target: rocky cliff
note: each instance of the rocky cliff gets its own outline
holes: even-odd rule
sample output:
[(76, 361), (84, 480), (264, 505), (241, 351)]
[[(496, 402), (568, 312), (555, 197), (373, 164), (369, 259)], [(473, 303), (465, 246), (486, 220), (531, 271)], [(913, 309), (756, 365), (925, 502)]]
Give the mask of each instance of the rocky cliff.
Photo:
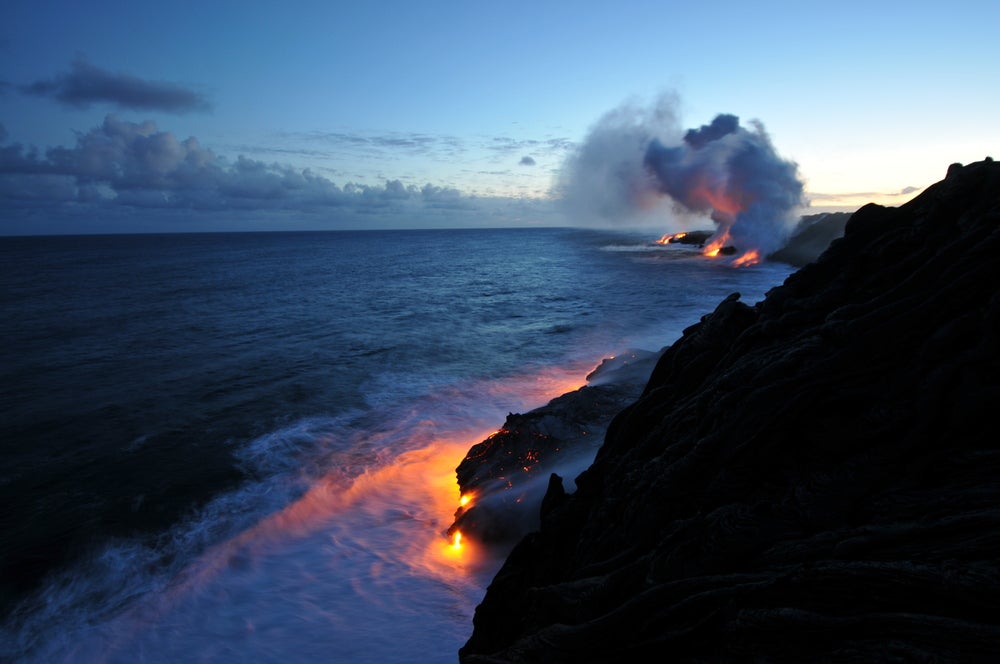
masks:
[(568, 494), (555, 476), (542, 503), (541, 528), (518, 542), (476, 612), (473, 634), (459, 655), (463, 662), (567, 662), (747, 660), (780, 661), (980, 660), (1000, 656), (1000, 445), (992, 420), (1000, 401), (1000, 165), (989, 161), (951, 167), (945, 179), (899, 209), (868, 205), (853, 215), (842, 238), (753, 307), (731, 295), (662, 355), (639, 399), (615, 417), (593, 464), (576, 479), (577, 491)]

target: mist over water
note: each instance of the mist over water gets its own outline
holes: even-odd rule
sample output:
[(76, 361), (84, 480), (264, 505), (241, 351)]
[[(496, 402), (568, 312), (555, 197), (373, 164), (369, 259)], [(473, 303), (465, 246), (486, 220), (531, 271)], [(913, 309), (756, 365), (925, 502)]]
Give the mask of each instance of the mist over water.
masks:
[[(602, 358), (632, 347), (659, 349), (735, 289), (752, 303), (789, 272), (772, 264), (738, 271), (675, 247), (654, 247), (642, 236), (561, 229), (522, 231), (272, 234), (0, 240), (6, 340), (0, 363), (1, 399), (11, 418), (3, 423), (0, 497), (9, 506), (3, 560), (9, 618), (0, 634), (0, 657), (29, 661), (451, 661), (471, 630), (472, 612), (504, 554), (467, 541), (458, 551), (442, 535), (459, 503), (454, 471), (467, 450), (501, 425), (508, 411), (526, 411), (584, 383), (584, 377)], [(31, 591), (12, 583), (42, 551), (60, 551)]]

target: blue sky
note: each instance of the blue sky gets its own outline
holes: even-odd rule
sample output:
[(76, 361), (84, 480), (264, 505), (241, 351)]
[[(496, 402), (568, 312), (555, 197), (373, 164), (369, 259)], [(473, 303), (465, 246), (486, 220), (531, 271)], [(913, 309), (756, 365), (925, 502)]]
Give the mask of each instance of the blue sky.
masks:
[(575, 221), (560, 200), (566, 165), (604, 115), (629, 103), (641, 123), (667, 108), (676, 130), (703, 125), (722, 112), (762, 122), (778, 154), (795, 162), (814, 210), (857, 206), (870, 200), (895, 205), (943, 176), (948, 164), (1000, 153), (1000, 66), (1000, 4), (993, 2), (684, 3), (658, 2), (391, 2), (377, 3), (297, 2), (60, 2), (7, 0), (0, 18), (0, 233), (486, 225), (561, 225)]

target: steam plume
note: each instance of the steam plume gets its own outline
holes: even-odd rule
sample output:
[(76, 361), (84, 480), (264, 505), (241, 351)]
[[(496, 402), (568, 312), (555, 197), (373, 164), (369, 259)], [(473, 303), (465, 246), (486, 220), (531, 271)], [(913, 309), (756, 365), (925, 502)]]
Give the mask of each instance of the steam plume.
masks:
[(720, 226), (716, 237), (730, 236), (724, 243), (732, 244), (742, 251), (756, 250), (763, 256), (781, 247), (786, 239), (793, 213), (803, 204), (803, 185), (797, 176), (797, 165), (778, 156), (763, 126), (755, 121), (750, 129), (742, 128), (736, 115), (720, 114), (708, 125), (687, 131), (680, 145), (669, 147), (654, 138), (645, 153), (644, 164), (655, 177), (659, 190), (692, 211), (708, 213)]
[(796, 163), (780, 158), (762, 124), (755, 121), (744, 128), (736, 115), (720, 114), (710, 123), (683, 133), (676, 126), (672, 98), (662, 98), (651, 111), (641, 112), (630, 106), (608, 114), (596, 125), (578, 151), (567, 161), (562, 176), (562, 196), (577, 210), (587, 204), (607, 221), (630, 222), (652, 210), (666, 222), (669, 212), (661, 203), (671, 202), (675, 211), (709, 216), (719, 226), (712, 243), (734, 246), (743, 254), (765, 256), (783, 246), (798, 208), (805, 203)]

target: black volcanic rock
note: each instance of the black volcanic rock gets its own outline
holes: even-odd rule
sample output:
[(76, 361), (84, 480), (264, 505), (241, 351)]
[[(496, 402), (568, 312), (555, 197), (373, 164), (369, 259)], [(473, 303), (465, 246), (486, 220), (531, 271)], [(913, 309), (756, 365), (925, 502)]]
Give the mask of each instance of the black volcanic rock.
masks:
[(683, 232), (671, 235), (667, 241), (668, 244), (676, 244), (702, 246), (715, 234), (716, 230), (696, 230), (692, 231)]
[(767, 257), (770, 261), (777, 261), (800, 267), (816, 260), (829, 246), (833, 241), (843, 236), (846, 224), (851, 215), (844, 212), (825, 213), (803, 216), (799, 221), (785, 245)]
[(462, 662), (800, 661), (995, 661), (1000, 655), (1000, 435), (992, 428), (1000, 387), (1000, 165), (988, 161), (949, 168), (948, 177), (899, 209), (868, 205), (851, 216), (843, 238), (752, 307), (731, 296), (663, 353), (640, 398), (614, 418), (594, 464), (577, 478), (575, 493), (564, 495), (560, 481), (550, 478), (541, 528), (519, 541), (476, 611), (474, 633), (459, 654)]
[(457, 530), (482, 542), (491, 543), (511, 543), (538, 527), (539, 508), (547, 490), (546, 480), (555, 469), (575, 468), (574, 474), (584, 468), (592, 458), (611, 419), (640, 394), (659, 353), (634, 349), (604, 360), (587, 378), (590, 384), (554, 399), (544, 406), (524, 414), (509, 414), (502, 428), (471, 449), (455, 471), (462, 494), (474, 497), (469, 505), (458, 509), (453, 522), (446, 532), (449, 536)]

